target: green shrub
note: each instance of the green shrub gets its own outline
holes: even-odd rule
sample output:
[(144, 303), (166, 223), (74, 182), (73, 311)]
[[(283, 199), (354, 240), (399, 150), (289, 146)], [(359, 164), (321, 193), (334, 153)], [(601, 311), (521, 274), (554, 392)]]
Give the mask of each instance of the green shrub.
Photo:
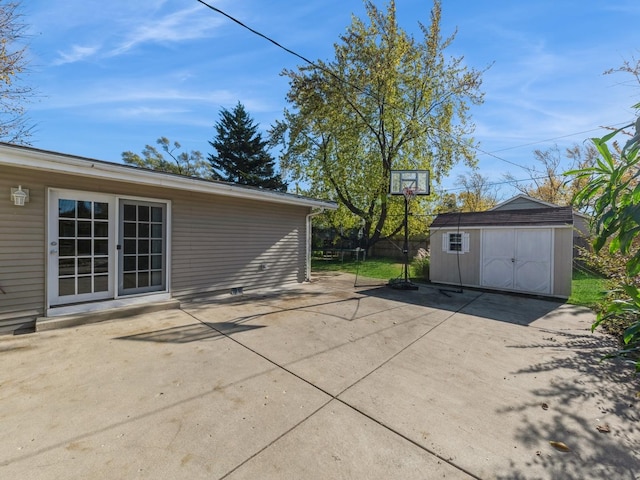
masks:
[(417, 253), (414, 257), (411, 266), (414, 277), (426, 280), (429, 280), (430, 262), (430, 258), (429, 253), (425, 248), (420, 248)]

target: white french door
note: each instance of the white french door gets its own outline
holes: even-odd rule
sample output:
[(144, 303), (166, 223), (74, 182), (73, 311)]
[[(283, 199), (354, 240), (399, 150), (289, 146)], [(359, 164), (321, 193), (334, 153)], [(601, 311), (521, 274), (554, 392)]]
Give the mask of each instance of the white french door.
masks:
[(104, 300), (146, 293), (167, 291), (167, 268), (168, 202), (120, 198), (113, 195), (52, 189), (49, 193), (48, 240), (48, 282), (47, 287), (49, 308)]
[(48, 298), (51, 306), (113, 298), (114, 290), (114, 261), (112, 252), (115, 248), (115, 205), (113, 197), (91, 193), (64, 191), (51, 191), (49, 204), (48, 285)]

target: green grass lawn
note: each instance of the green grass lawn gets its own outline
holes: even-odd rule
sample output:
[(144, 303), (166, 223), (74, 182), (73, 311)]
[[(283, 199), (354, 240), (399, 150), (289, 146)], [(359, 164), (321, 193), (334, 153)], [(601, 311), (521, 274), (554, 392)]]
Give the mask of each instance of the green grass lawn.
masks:
[(606, 279), (583, 271), (575, 269), (573, 274), (572, 287), (572, 293), (567, 303), (575, 305), (580, 305), (593, 308), (604, 298), (604, 293), (606, 289)]
[(330, 259), (312, 258), (312, 271), (318, 272), (323, 271), (337, 271), (355, 274), (357, 272), (360, 276), (372, 278), (389, 280), (403, 275), (403, 263), (396, 259), (382, 258), (370, 258), (365, 261), (358, 261), (345, 258), (343, 262), (339, 259)]
[[(382, 258), (370, 258), (363, 262), (350, 259), (341, 260), (337, 259), (329, 259), (313, 258), (312, 263), (312, 270), (317, 272), (324, 271), (337, 271), (356, 274), (364, 277), (389, 280), (403, 276), (403, 262), (396, 259)], [(574, 270), (572, 285), (572, 294), (566, 303), (594, 308), (602, 300), (606, 286), (606, 279), (580, 270)], [(412, 275), (414, 271), (410, 269), (412, 281), (419, 282), (423, 280)]]

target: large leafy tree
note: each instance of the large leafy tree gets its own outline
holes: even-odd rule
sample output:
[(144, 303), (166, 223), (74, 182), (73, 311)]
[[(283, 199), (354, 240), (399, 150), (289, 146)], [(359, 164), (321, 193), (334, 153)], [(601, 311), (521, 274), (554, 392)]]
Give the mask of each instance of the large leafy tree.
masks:
[(219, 180), (280, 191), (287, 191), (287, 185), (275, 171), (275, 160), (268, 150), (269, 141), (263, 139), (257, 125), (239, 101), (232, 111), (223, 108), (220, 113), (220, 120), (215, 124), (216, 138), (209, 144), (215, 149), (217, 153), (208, 155), (212, 178)]
[[(435, 1), (429, 26), (419, 23), (423, 38), (417, 41), (397, 24), (395, 1), (391, 0), (385, 11), (377, 8), (372, 1), (365, 1), (368, 23), (355, 17), (335, 48), (335, 59), (301, 66), (296, 71), (284, 70), (291, 83), (287, 99), (294, 109), (285, 111), (284, 120), (273, 126), (272, 135), (282, 143), (281, 167), (295, 183), (308, 186), (308, 194), (333, 198), (339, 202), (339, 210), (330, 214), (330, 220), (336, 228), (363, 228), (366, 246), (400, 231), (403, 221), (403, 198), (387, 196), (391, 169), (429, 169), (435, 185), (460, 158), (472, 166), (475, 162), (472, 140), (466, 136), (474, 130), (469, 118), (469, 105), (482, 103), (481, 73), (465, 66), (461, 58), (445, 58), (444, 51), (452, 42), (453, 36), (443, 39), (440, 32), (441, 4)], [(415, 214), (429, 202), (413, 202), (412, 209)]]
[(122, 159), (126, 164), (148, 169), (178, 174), (188, 176), (205, 178), (208, 177), (208, 172), (207, 165), (201, 152), (197, 151), (185, 152), (177, 152), (182, 147), (178, 141), (172, 143), (167, 137), (160, 137), (156, 142), (160, 149), (150, 145), (146, 145), (142, 152), (142, 156), (130, 151), (122, 152)]
[(20, 2), (15, 1), (11, 2), (0, 2), (0, 140), (12, 143), (27, 144), (31, 134), (32, 127), (27, 124), (25, 104), (34, 94), (33, 88), (22, 84), (20, 76), (25, 73), (28, 65), (27, 48), (24, 43), (26, 25), (22, 23), (22, 15), (20, 11)]

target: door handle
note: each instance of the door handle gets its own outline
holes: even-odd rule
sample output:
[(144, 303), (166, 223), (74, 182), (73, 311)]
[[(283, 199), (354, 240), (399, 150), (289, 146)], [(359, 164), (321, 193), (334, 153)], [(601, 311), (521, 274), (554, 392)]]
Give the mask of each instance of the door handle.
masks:
[(511, 262), (514, 263), (515, 263), (515, 258), (511, 258)]
[(58, 250), (56, 249), (51, 249), (50, 252), (50, 254), (57, 254), (58, 252)]

